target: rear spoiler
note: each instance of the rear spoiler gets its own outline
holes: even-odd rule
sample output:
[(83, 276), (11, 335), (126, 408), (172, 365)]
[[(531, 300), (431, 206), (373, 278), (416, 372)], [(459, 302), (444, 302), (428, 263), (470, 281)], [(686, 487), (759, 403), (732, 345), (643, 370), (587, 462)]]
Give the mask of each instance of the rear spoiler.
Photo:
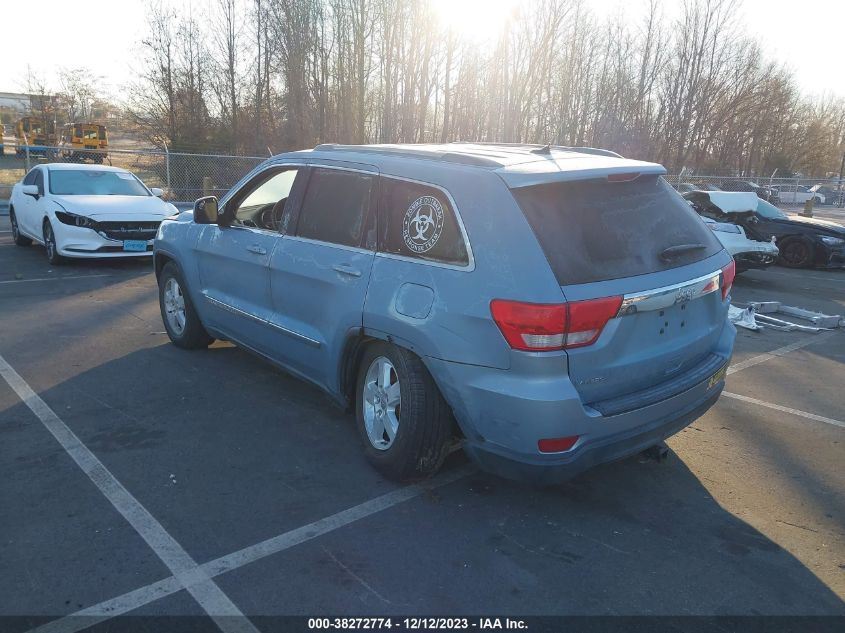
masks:
[(615, 175), (620, 177), (620, 180), (632, 180), (624, 175), (663, 175), (667, 173), (665, 168), (658, 164), (602, 155), (580, 155), (574, 154), (570, 156), (564, 155), (552, 155), (548, 160), (534, 161), (511, 165), (494, 170), (511, 189), (559, 182), (604, 178)]

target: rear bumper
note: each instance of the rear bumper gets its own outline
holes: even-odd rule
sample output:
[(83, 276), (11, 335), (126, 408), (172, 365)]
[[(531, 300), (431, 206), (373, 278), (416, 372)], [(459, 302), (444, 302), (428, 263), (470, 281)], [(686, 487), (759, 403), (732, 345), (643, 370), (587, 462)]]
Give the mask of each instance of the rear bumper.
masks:
[(528, 458), (524, 455), (508, 454), (500, 450), (494, 451), (483, 445), (469, 442), (464, 446), (465, 450), (483, 469), (506, 478), (542, 484), (561, 483), (594, 466), (624, 458), (642, 451), (677, 433), (701, 416), (716, 402), (724, 386), (722, 382), (709, 391), (705, 398), (698, 400), (684, 410), (672, 414), (664, 418), (649, 422), (628, 431), (608, 436), (589, 442), (553, 461)]
[[(582, 402), (567, 373), (565, 358), (561, 358), (560, 370), (553, 375), (538, 375), (525, 368), (500, 370), (437, 360), (428, 358), (427, 365), (452, 409), (465, 437), (464, 449), (482, 468), (506, 477), (543, 483), (561, 482), (593, 466), (634, 454), (678, 432), (704, 413), (716, 402), (724, 386), (724, 378), (710, 385), (710, 375), (680, 392), (637, 408), (606, 416)], [(732, 324), (726, 323), (716, 348), (710, 352), (723, 360), (715, 366), (722, 367), (730, 361), (736, 332)], [(555, 453), (540, 453), (537, 442), (541, 439), (576, 436), (580, 438), (570, 451)]]

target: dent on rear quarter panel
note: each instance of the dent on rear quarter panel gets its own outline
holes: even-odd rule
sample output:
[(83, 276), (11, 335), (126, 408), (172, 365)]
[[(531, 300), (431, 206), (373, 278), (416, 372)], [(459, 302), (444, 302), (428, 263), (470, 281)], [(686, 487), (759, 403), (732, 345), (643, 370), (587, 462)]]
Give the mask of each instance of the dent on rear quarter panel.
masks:
[[(510, 365), (510, 350), (490, 315), (490, 300), (500, 298), (543, 303), (561, 302), (563, 295), (531, 230), (503, 181), (489, 170), (423, 161), (402, 161), (408, 170), (382, 173), (429, 183), (445, 188), (452, 197), (465, 227), (474, 259), (474, 269), (456, 269), (433, 266), (423, 261), (408, 261), (385, 256), (376, 256), (364, 310), (364, 327), (408, 342), (418, 354), (449, 361), (507, 369)], [(433, 294), (428, 314), (423, 314), (425, 287)]]

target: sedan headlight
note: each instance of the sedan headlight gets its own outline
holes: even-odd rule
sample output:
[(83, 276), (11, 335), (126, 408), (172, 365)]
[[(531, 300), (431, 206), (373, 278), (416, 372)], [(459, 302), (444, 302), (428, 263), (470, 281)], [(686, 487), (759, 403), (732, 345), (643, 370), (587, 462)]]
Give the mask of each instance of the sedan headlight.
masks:
[(845, 243), (845, 239), (838, 238), (830, 236), (820, 236), (819, 239), (825, 244), (829, 246), (839, 246)]
[(55, 214), (57, 219), (63, 224), (85, 228), (95, 228), (95, 222), (87, 217), (63, 211), (56, 211)]

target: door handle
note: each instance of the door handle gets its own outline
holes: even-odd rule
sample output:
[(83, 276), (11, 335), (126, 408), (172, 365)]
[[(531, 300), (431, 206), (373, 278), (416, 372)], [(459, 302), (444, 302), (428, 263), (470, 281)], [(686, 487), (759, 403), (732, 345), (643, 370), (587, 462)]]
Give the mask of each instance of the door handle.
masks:
[(339, 264), (332, 267), (334, 270), (340, 273), (354, 277), (361, 277), (361, 271), (350, 266), (346, 264)]
[(250, 252), (255, 254), (264, 255), (267, 253), (266, 249), (265, 249), (258, 245), (252, 245), (246, 248), (246, 250)]

